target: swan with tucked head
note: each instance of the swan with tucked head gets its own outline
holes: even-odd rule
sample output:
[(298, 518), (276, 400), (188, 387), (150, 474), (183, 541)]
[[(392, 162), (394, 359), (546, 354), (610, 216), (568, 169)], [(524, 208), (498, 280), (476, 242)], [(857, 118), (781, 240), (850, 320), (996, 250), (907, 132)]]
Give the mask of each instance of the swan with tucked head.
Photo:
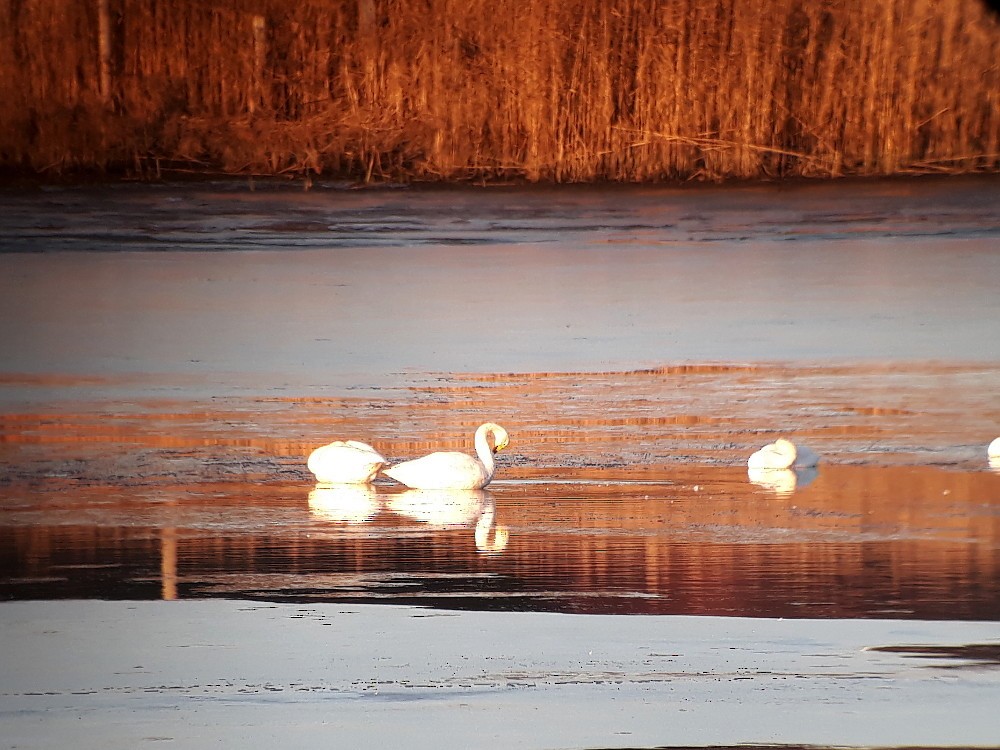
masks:
[(988, 462), (991, 469), (995, 472), (1000, 473), (1000, 436), (990, 443), (987, 449)]
[(319, 484), (359, 484), (370, 483), (387, 460), (371, 446), (362, 442), (349, 440), (334, 442), (316, 449), (308, 456), (307, 465)]
[[(457, 490), (480, 489), (491, 483), (495, 470), (494, 453), (509, 445), (509, 436), (504, 428), (494, 423), (485, 423), (478, 428), (475, 434), (476, 458), (460, 452), (448, 451), (436, 452), (415, 460), (407, 461), (382, 470), (383, 474), (410, 488), (417, 489), (453, 489)], [(492, 449), (488, 437), (492, 438)]]
[(748, 468), (758, 470), (770, 470), (813, 467), (818, 463), (818, 457), (813, 451), (803, 447), (796, 447), (794, 443), (784, 438), (780, 438), (774, 442), (766, 445), (751, 455), (748, 461)]

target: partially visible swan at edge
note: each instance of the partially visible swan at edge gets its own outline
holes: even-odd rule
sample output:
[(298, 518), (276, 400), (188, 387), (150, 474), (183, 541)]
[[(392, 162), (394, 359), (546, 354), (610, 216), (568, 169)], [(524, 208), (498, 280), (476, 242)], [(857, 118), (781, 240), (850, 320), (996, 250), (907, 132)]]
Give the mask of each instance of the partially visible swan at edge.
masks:
[(774, 442), (766, 445), (751, 455), (748, 461), (748, 468), (768, 470), (812, 467), (817, 465), (819, 458), (817, 454), (805, 447), (798, 447), (788, 439), (780, 438)]
[[(475, 432), (475, 446), (478, 459), (460, 452), (448, 451), (436, 452), (421, 458), (404, 462), (382, 470), (383, 474), (410, 488), (419, 489), (481, 489), (490, 483), (495, 472), (494, 453), (506, 447), (509, 442), (508, 432), (495, 423), (484, 423)], [(487, 434), (493, 438), (493, 449), (488, 443)]]
[(316, 449), (308, 456), (307, 465), (319, 483), (328, 484), (359, 484), (370, 483), (387, 460), (368, 444), (352, 440), (336, 441)]
[(1000, 437), (996, 437), (989, 445), (987, 449), (987, 453), (988, 457), (995, 458), (1000, 458)]
[(991, 471), (1000, 472), (1000, 437), (998, 437), (989, 444), (987, 451), (988, 460)]

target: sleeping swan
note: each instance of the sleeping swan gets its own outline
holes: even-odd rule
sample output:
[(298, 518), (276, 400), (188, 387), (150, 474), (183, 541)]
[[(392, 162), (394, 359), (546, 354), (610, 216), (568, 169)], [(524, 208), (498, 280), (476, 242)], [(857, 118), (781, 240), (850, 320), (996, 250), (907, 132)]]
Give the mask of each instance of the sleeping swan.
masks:
[(818, 463), (818, 456), (812, 451), (804, 447), (798, 448), (790, 441), (784, 438), (779, 439), (765, 446), (751, 455), (748, 461), (748, 468), (768, 470), (813, 467)]
[(371, 482), (386, 461), (371, 445), (349, 439), (348, 441), (336, 441), (316, 449), (308, 456), (307, 465), (319, 484), (359, 484)]
[[(416, 489), (480, 489), (489, 484), (493, 477), (495, 469), (493, 454), (509, 444), (509, 435), (499, 424), (485, 423), (478, 428), (475, 434), (475, 446), (478, 459), (463, 453), (450, 451), (436, 452), (421, 458), (401, 463), (387, 469), (382, 469), (382, 473), (408, 487)], [(492, 436), (494, 448), (490, 448), (487, 435)]]

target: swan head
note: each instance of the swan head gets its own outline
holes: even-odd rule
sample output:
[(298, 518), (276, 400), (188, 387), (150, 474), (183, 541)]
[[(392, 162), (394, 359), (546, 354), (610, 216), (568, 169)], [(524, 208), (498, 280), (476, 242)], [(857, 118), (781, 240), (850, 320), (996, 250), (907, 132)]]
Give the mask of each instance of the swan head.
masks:
[(509, 444), (509, 436), (505, 429), (496, 424), (494, 430), (493, 430), (494, 444), (493, 452), (495, 453), (506, 448)]
[(506, 448), (509, 444), (509, 436), (506, 430), (498, 424), (492, 423), (484, 423), (477, 431), (477, 443), (489, 433), (493, 439), (493, 444), (491, 452), (495, 453)]

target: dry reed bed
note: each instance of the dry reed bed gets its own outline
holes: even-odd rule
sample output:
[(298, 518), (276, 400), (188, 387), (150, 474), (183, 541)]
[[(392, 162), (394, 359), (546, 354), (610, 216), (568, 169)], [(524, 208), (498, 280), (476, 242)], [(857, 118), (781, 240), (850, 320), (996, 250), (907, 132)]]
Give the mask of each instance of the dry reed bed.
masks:
[(916, 171), (997, 171), (1000, 156), (1000, 23), (974, 0), (664, 0), (235, 0), (0, 0), (0, 167), (60, 173), (83, 169), (128, 169), (147, 175), (159, 165), (249, 174), (320, 173), (366, 179), (484, 179), (516, 177), (555, 181), (704, 179), (895, 174)]

